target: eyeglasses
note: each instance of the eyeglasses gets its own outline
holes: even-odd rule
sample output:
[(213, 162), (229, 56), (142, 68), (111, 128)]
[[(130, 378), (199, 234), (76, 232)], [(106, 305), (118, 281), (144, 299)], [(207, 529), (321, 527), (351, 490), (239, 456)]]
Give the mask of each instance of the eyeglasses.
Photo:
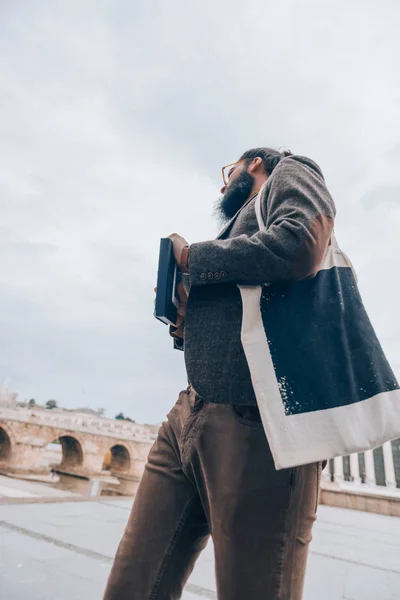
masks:
[(234, 167), (239, 163), (235, 162), (225, 166), (222, 169), (222, 174), (223, 182), (225, 186), (228, 185), (229, 178), (233, 170), (233, 166)]

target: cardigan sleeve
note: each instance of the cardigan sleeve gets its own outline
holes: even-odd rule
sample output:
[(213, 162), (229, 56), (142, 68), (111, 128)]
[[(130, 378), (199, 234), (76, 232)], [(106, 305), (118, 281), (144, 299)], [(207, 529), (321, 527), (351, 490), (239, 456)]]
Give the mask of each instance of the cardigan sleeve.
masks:
[(332, 233), (335, 214), (334, 204), (319, 168), (310, 160), (308, 164), (291, 157), (282, 161), (276, 168), (271, 176), (262, 199), (262, 213), (267, 216), (267, 229), (250, 236), (244, 235), (224, 240), (218, 240), (195, 243), (190, 246), (189, 261), (189, 270), (191, 285), (205, 285), (220, 283), (232, 283), (250, 285), (288, 280), (301, 280), (315, 275), (323, 259)]

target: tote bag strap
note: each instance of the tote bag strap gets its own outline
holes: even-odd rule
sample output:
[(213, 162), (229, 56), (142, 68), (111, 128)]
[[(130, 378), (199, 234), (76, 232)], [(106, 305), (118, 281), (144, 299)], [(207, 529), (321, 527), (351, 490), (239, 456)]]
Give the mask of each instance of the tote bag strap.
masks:
[[(255, 206), (255, 210), (258, 226), (261, 231), (267, 229), (262, 216), (261, 203), (262, 195), (265, 184), (263, 184), (256, 198)], [(341, 252), (336, 239), (335, 235), (333, 230), (331, 237), (331, 244), (332, 248)]]
[(266, 229), (266, 225), (265, 224), (262, 216), (261, 205), (261, 201), (266, 182), (261, 186), (261, 187), (257, 195), (255, 205), (255, 210), (257, 221), (260, 231), (262, 231)]
[(334, 231), (333, 229), (331, 236), (331, 244), (332, 252), (334, 253), (342, 256), (347, 264), (347, 266), (351, 268), (354, 277), (357, 283), (358, 279), (358, 278), (353, 265), (351, 261), (347, 255), (341, 250), (337, 242)]
[(340, 251), (335, 235), (334, 231), (333, 229), (331, 236), (331, 245), (333, 249), (338, 250)]
[[(265, 184), (263, 184), (256, 198), (255, 206), (255, 210), (257, 221), (260, 231), (267, 229), (262, 216), (261, 203), (262, 197)], [(331, 235), (331, 247), (334, 252), (342, 255), (345, 259), (351, 269), (356, 280), (356, 282), (358, 278), (353, 265), (348, 257), (340, 248), (337, 242), (334, 231), (333, 231)]]

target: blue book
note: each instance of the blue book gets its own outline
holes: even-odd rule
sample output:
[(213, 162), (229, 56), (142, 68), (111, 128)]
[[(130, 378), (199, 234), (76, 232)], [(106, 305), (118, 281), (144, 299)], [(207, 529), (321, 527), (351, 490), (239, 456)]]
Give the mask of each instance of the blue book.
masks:
[(162, 238), (160, 242), (159, 261), (158, 265), (157, 286), (154, 316), (162, 322), (168, 325), (176, 326), (177, 318), (178, 315), (177, 310), (179, 306), (178, 284), (181, 280), (181, 274), (174, 257), (172, 241), (168, 238)]

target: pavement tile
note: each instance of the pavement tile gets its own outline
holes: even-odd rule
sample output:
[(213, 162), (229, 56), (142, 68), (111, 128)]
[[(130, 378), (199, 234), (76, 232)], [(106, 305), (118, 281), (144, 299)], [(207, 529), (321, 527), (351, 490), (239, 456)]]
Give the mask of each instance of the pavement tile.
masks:
[[(90, 580), (84, 578), (77, 574), (72, 577), (70, 572), (61, 569), (52, 561), (48, 563), (27, 556), (13, 550), (8, 550), (6, 554), (1, 554), (0, 577), (0, 596), (2, 600), (100, 600), (104, 587), (104, 579)], [(83, 558), (82, 563), (82, 571), (85, 567), (85, 562)]]
[[(0, 529), (0, 600), (101, 600), (113, 557), (129, 516), (132, 501), (114, 501), (80, 503), (0, 505), (0, 519), (21, 530)], [(311, 546), (303, 600), (400, 600), (400, 519), (322, 506), (319, 510)], [(200, 557), (183, 596), (183, 600), (202, 600), (216, 597), (212, 543), (210, 542)], [(41, 540), (40, 535), (49, 537)]]
[(104, 588), (112, 565), (112, 561), (103, 561), (71, 553), (68, 557), (53, 559), (47, 562), (48, 569), (53, 569), (69, 574), (73, 578), (76, 576), (100, 585)]
[(308, 560), (308, 565), (305, 582), (304, 593), (304, 600), (343, 600), (343, 594), (344, 580), (348, 566), (346, 562), (334, 560), (333, 559), (310, 554)]
[[(55, 558), (65, 558), (71, 554), (67, 549), (61, 548), (49, 543), (29, 537), (14, 531), (8, 531), (0, 526), (0, 555), (2, 556), (11, 549), (21, 553), (24, 557), (31, 557), (40, 561), (44, 561)], [(7, 533), (3, 538), (3, 532)]]
[(187, 591), (184, 591), (181, 600), (204, 600), (204, 595), (203, 597), (199, 596)]
[[(389, 571), (374, 569), (360, 565), (350, 565), (348, 570), (344, 585), (344, 600), (399, 600), (400, 596), (400, 573), (394, 573)], [(400, 555), (397, 555), (397, 560), (400, 561)]]

